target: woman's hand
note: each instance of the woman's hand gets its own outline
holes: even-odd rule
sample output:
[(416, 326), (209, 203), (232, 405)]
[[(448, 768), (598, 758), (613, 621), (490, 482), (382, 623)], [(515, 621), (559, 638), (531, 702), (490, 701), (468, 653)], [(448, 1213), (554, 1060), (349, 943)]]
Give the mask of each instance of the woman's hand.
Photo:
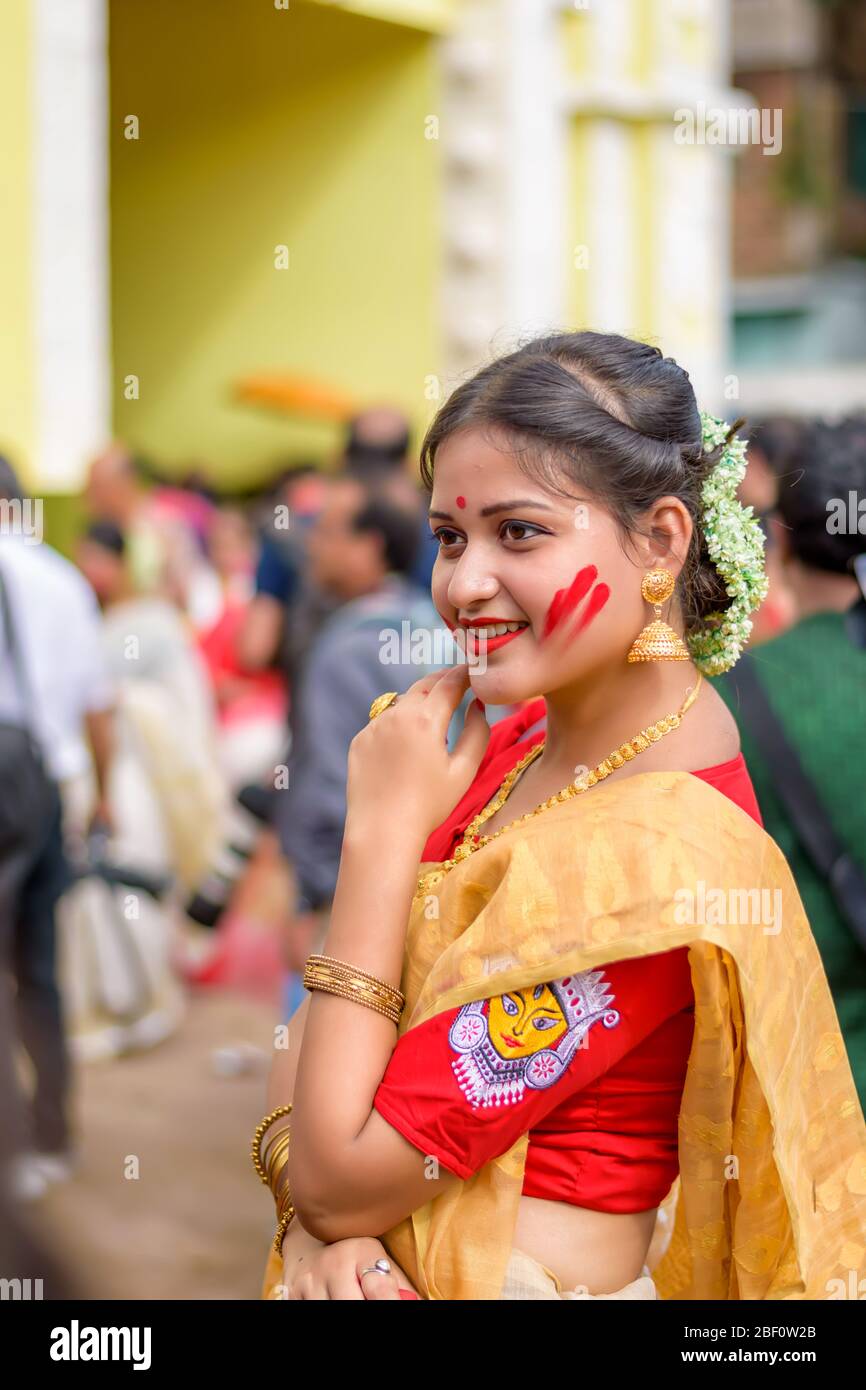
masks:
[[(403, 1270), (390, 1258), (380, 1240), (371, 1237), (349, 1239), (322, 1246), (305, 1260), (303, 1272), (295, 1274), (290, 1286), (289, 1300), (351, 1301), (400, 1300), (400, 1289), (415, 1292)], [(391, 1274), (371, 1273), (362, 1276), (362, 1271), (374, 1265), (380, 1258), (387, 1258), (391, 1266)]]
[(391, 826), (423, 844), (432, 830), (442, 822), (468, 789), (484, 754), (490, 732), (482, 707), (475, 701), (469, 708), (462, 733), (451, 753), (446, 746), (447, 728), (469, 684), (469, 666), (459, 665), (420, 679), (398, 701), (363, 728), (351, 742), (348, 763), (348, 791), (347, 837), (373, 829), (382, 840)]

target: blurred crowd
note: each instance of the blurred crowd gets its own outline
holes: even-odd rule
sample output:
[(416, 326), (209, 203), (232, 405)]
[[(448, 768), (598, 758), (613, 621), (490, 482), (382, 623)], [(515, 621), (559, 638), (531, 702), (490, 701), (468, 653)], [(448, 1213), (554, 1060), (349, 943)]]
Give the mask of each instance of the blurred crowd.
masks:
[[(232, 988), (258, 991), (285, 1020), (301, 1002), (303, 961), (324, 939), (340, 858), (348, 747), (378, 693), (404, 690), (438, 664), (456, 659), (429, 597), (435, 548), (402, 414), (383, 405), (351, 418), (337, 456), (295, 464), (255, 497), (221, 498), (201, 475), (170, 483), (119, 441), (90, 463), (85, 496), (87, 518), (70, 559), (5, 525), (0, 534), (0, 907), (4, 970), (15, 987), (0, 1003), (0, 1157), (16, 1198), (35, 1198), (76, 1166), (76, 1139), (69, 1099), (72, 1066), (158, 1044), (177, 1028), (194, 989)], [(756, 619), (752, 643), (759, 695), (733, 673), (718, 684), (742, 726), (743, 746), (766, 826), (791, 862), (829, 976), (861, 1097), (866, 1104), (866, 921), (857, 908), (866, 862), (866, 416), (838, 422), (777, 418), (750, 425), (749, 468), (740, 493), (765, 529), (770, 592)], [(792, 808), (791, 766), (811, 788), (818, 848)], [(24, 494), (11, 463), (0, 461), (0, 498), (8, 518)], [(388, 644), (384, 636), (437, 633), (438, 642)], [(847, 525), (833, 526), (828, 499), (845, 499)], [(488, 710), (492, 721), (513, 711)]]

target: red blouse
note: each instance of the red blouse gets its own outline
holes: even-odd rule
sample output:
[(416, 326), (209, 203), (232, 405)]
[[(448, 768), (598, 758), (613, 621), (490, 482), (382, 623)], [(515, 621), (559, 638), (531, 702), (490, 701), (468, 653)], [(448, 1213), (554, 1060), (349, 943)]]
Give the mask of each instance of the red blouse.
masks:
[[(373, 1102), (380, 1114), (424, 1154), (435, 1156), (445, 1169), (465, 1179), (511, 1147), (523, 1132), (530, 1131), (522, 1193), (608, 1212), (636, 1212), (659, 1206), (678, 1173), (677, 1124), (694, 1024), (694, 1000), (686, 946), (663, 954), (627, 960), (448, 1010), (409, 1030), (399, 1039)], [(437, 863), (448, 856), (474, 814), (489, 801), (509, 769), (543, 736), (544, 702), (538, 699), (494, 726), (484, 760), (469, 791), (447, 821), (429, 838), (423, 858)], [(742, 752), (733, 760), (693, 773), (716, 787), (763, 824)]]

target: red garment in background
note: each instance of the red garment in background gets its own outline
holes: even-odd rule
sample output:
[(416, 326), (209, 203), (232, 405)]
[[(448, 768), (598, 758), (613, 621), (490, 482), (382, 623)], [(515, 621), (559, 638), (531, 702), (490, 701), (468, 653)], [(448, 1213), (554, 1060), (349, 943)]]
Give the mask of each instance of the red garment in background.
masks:
[[(423, 1154), (436, 1156), (444, 1168), (466, 1179), (529, 1131), (523, 1194), (610, 1212), (639, 1212), (660, 1204), (678, 1173), (677, 1121), (694, 1025), (694, 998), (686, 948), (623, 962), (449, 1010), (410, 1030), (399, 1039), (373, 1102), (377, 1110)], [(423, 860), (436, 863), (449, 856), (471, 819), (493, 796), (507, 772), (543, 736), (544, 700), (538, 699), (495, 726), (475, 781), (451, 817), (428, 838)], [(694, 774), (716, 786), (762, 824), (746, 763), (742, 755)]]
[(246, 617), (248, 603), (227, 596), (222, 613), (210, 629), (199, 635), (198, 645), (208, 670), (217, 705), (219, 721), (224, 725), (246, 720), (269, 718), (281, 721), (285, 718), (288, 704), (285, 679), (279, 671), (271, 669), (248, 671), (237, 658), (237, 641)]

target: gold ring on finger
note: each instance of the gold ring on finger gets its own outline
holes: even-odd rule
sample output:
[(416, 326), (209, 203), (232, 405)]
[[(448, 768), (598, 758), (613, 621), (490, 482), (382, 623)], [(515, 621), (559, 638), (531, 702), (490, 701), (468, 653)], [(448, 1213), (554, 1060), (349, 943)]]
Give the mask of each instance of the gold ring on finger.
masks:
[(371, 704), (369, 718), (371, 721), (396, 702), (398, 697), (398, 692), (387, 692), (377, 697)]

